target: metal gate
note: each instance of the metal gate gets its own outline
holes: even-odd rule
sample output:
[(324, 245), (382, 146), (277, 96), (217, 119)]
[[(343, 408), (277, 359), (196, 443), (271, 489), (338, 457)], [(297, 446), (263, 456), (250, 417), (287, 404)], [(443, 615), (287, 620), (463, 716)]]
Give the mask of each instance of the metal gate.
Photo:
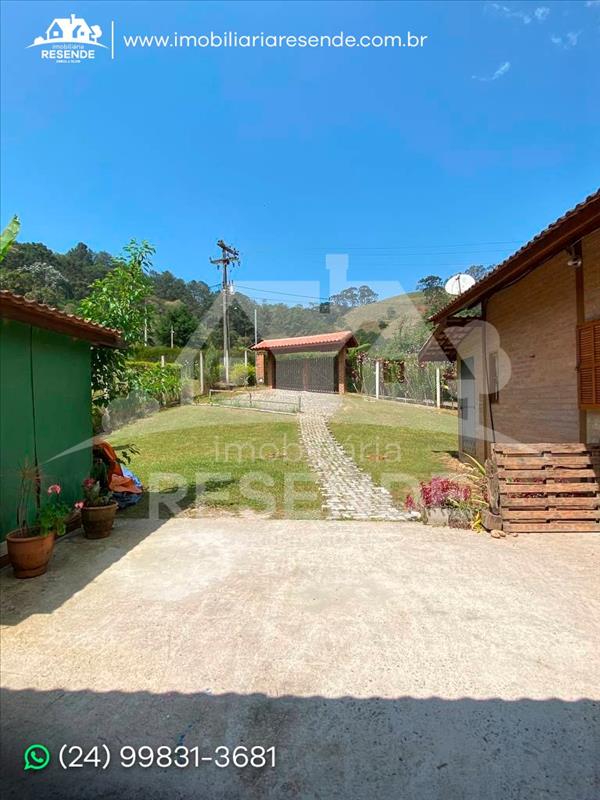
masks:
[(337, 391), (336, 375), (337, 371), (337, 356), (334, 354), (330, 356), (325, 355), (316, 357), (276, 356), (275, 361), (275, 379), (274, 384), (276, 388), (300, 391), (327, 392), (333, 392)]

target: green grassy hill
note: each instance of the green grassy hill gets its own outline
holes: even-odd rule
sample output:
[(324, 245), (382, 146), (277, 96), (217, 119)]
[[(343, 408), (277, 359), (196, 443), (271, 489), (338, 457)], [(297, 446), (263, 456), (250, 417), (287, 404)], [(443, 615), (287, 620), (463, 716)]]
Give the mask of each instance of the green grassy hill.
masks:
[[(391, 338), (396, 330), (401, 320), (410, 317), (424, 316), (425, 308), (422, 292), (416, 292), (393, 296), (377, 302), (349, 310), (342, 318), (343, 327), (356, 331), (361, 328), (368, 331), (378, 331), (386, 339)], [(386, 322), (388, 327), (380, 328), (379, 322)]]

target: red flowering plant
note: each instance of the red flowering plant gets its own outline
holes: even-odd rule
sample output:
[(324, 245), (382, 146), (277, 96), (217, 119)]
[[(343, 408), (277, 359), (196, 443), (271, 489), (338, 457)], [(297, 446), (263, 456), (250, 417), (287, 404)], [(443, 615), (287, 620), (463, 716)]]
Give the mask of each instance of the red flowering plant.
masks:
[(84, 494), (84, 499), (75, 504), (77, 508), (106, 506), (114, 503), (111, 491), (103, 488), (101, 481), (93, 477), (89, 477), (83, 480), (82, 486)]
[(60, 484), (52, 484), (47, 488), (48, 502), (40, 508), (38, 515), (38, 520), (40, 536), (46, 536), (53, 532), (58, 536), (63, 535), (66, 531), (66, 523), (71, 511), (70, 507), (60, 500), (61, 488)]
[(408, 495), (405, 502), (405, 508), (409, 511), (415, 511), (423, 513), (427, 517), (427, 510), (434, 509), (449, 509), (449, 524), (454, 527), (473, 527), (478, 515), (479, 507), (486, 505), (472, 497), (472, 488), (468, 485), (440, 476), (435, 476), (428, 482), (421, 482), (420, 487), (420, 496), (417, 501), (412, 495)]
[(471, 488), (468, 486), (449, 479), (438, 476), (434, 476), (428, 483), (421, 482), (420, 487), (421, 503), (423, 507), (428, 508), (438, 507), (445, 508), (455, 508), (463, 503), (468, 503), (471, 497)]

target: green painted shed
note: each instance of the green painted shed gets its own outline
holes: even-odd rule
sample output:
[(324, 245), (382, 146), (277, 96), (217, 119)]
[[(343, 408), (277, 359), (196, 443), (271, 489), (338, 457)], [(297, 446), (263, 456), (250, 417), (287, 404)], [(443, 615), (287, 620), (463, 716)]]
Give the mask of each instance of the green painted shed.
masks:
[(42, 491), (53, 482), (61, 485), (65, 501), (70, 504), (81, 498), (81, 482), (89, 473), (91, 465), (92, 441), (91, 400), (91, 347), (120, 348), (122, 344), (119, 332), (2, 290), (0, 294), (0, 557), (6, 552), (4, 540), (8, 532), (16, 527), (16, 511), (20, 483), (19, 470), (25, 464), (38, 464), (42, 478)]

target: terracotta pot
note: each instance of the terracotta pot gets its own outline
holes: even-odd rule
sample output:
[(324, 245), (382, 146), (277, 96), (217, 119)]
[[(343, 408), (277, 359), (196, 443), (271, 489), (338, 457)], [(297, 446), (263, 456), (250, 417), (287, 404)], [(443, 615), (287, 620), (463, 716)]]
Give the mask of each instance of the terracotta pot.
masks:
[(9, 559), (13, 567), (14, 573), (17, 578), (31, 578), (45, 573), (53, 551), (55, 542), (55, 536), (53, 532), (45, 536), (36, 535), (40, 528), (36, 526), (26, 530), (25, 535), (21, 529), (11, 531), (6, 538)]
[(101, 539), (109, 536), (112, 529), (116, 512), (118, 508), (117, 502), (102, 506), (93, 506), (81, 508), (81, 519), (86, 538), (93, 539)]

